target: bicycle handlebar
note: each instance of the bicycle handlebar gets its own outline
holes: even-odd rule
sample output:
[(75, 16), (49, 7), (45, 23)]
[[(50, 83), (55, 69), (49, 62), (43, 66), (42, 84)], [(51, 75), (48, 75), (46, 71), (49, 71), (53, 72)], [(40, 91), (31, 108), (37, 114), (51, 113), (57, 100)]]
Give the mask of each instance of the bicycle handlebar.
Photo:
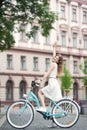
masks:
[(39, 87), (41, 85), (39, 84), (34, 81), (32, 81), (31, 84), (32, 87)]

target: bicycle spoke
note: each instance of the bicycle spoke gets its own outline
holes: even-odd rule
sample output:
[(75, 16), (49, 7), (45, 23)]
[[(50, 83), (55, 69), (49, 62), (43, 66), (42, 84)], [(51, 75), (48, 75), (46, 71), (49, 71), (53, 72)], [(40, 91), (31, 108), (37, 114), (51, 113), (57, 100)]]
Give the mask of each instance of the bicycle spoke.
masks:
[[(54, 121), (58, 126), (67, 128), (73, 126), (77, 121), (79, 117), (79, 112), (77, 107), (76, 104), (75, 104), (70, 100), (64, 99), (66, 100), (63, 100), (57, 103), (57, 106), (54, 107), (53, 112), (54, 115), (53, 118)], [(61, 116), (56, 116), (59, 115)]]
[(25, 102), (21, 101), (18, 102), (16, 102), (12, 104), (9, 108), (7, 112), (7, 117), (8, 121), (13, 127), (18, 128), (24, 128), (29, 125), (32, 121), (34, 117), (34, 112), (32, 108), (28, 103), (26, 107), (25, 104)]

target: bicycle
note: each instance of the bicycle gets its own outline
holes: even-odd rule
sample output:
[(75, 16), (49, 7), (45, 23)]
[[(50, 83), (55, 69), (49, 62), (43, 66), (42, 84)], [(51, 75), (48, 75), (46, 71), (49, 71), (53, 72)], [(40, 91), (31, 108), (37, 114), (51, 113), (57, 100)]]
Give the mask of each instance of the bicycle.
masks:
[[(75, 125), (79, 118), (80, 108), (78, 104), (74, 101), (70, 99), (66, 98), (62, 99), (57, 102), (54, 101), (50, 99), (50, 102), (46, 110), (46, 112), (44, 112), (36, 111), (43, 115), (43, 118), (47, 120), (53, 120), (54, 123), (60, 127), (64, 128), (68, 128), (73, 126), (74, 125)], [(34, 118), (35, 113), (35, 109), (33, 105), (31, 104), (31, 100), (32, 101), (36, 102), (38, 108), (40, 107), (40, 103), (38, 97), (33, 93), (32, 89), (31, 89), (28, 95), (25, 99), (22, 99), (18, 101), (16, 101), (9, 106), (6, 113), (6, 117), (9, 124), (15, 128), (21, 129), (26, 127), (30, 125), (32, 122)], [(32, 81), (31, 85), (32, 87), (30, 88), (33, 88), (39, 85), (37, 84), (33, 81)]]

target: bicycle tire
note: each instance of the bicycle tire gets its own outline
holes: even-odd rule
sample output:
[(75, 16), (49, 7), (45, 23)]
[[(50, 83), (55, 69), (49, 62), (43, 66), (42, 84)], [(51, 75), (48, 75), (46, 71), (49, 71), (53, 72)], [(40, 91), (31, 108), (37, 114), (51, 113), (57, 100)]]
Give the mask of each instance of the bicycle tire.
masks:
[(29, 103), (28, 102), (25, 110), (24, 106), (25, 108), (25, 103), (27, 102), (24, 101), (17, 101), (13, 103), (8, 107), (6, 114), (6, 117), (9, 124), (13, 127), (19, 129), (25, 128), (31, 124), (34, 118), (34, 111), (32, 105)]
[[(58, 102), (56, 104), (53, 108), (52, 110), (53, 118), (53, 122), (55, 122), (55, 124), (62, 128), (68, 128), (73, 126), (74, 125), (75, 125), (79, 118), (79, 109), (76, 103), (73, 102), (73, 100), (67, 99), (63, 99)], [(55, 115), (56, 113), (56, 117)]]

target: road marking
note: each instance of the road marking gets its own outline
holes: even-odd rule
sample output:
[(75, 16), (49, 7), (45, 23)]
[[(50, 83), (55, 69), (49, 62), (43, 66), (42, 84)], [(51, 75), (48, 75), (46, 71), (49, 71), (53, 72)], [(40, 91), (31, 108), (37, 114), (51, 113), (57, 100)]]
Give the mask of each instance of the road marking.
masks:
[(2, 126), (6, 119), (6, 118), (5, 114), (0, 120), (0, 128)]

